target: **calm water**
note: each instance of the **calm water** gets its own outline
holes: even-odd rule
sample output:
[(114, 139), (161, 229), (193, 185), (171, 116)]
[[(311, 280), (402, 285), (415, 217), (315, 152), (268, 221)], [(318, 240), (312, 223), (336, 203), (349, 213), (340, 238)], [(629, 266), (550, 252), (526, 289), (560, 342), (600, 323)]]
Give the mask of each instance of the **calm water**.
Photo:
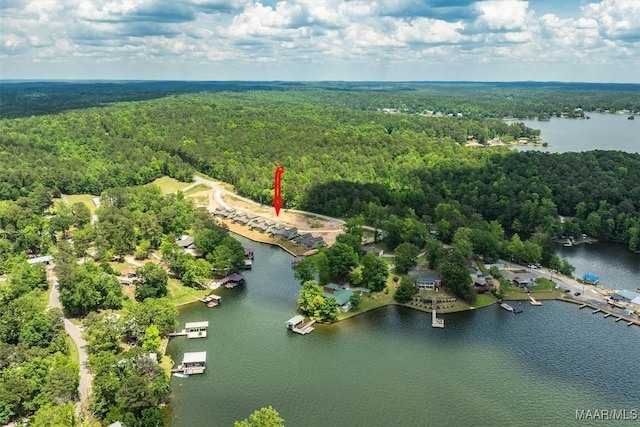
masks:
[(599, 277), (601, 286), (618, 290), (623, 289), (634, 290), (640, 287), (640, 254), (635, 254), (621, 244), (595, 244), (590, 245), (583, 244), (571, 247), (557, 246), (556, 253), (560, 256), (566, 258), (576, 269), (573, 275), (580, 278), (585, 274), (593, 274)]
[(222, 306), (209, 310), (202, 304), (191, 305), (181, 311), (180, 322), (210, 320), (209, 337), (201, 340), (172, 339), (168, 353), (178, 362), (185, 351), (208, 351), (206, 374), (185, 379), (172, 378), (174, 388), (172, 425), (181, 427), (232, 426), (234, 420), (242, 419), (261, 406), (272, 405), (279, 411), (288, 426), (436, 426), (443, 425), (507, 426), (611, 425), (615, 423), (575, 421), (575, 409), (640, 409), (640, 378), (637, 373), (640, 350), (640, 328), (625, 325), (562, 302), (545, 302), (542, 307), (523, 306), (525, 312), (516, 316), (494, 306), (472, 312), (443, 315), (447, 327), (443, 330), (431, 329), (429, 314), (397, 307), (383, 308), (333, 326), (320, 326), (310, 335), (300, 336), (287, 332), (283, 323), (295, 313), (298, 284), (293, 277), (289, 255), (279, 249), (241, 240), (255, 250), (254, 270), (247, 273), (248, 283), (243, 289), (218, 290), (223, 297)]
[(585, 151), (598, 149), (603, 150), (617, 150), (636, 153), (640, 153), (640, 116), (633, 120), (627, 120), (628, 115), (595, 113), (586, 113), (592, 119), (567, 119), (553, 118), (549, 121), (522, 120), (528, 126), (542, 131), (541, 136), (544, 142), (548, 142), (551, 147), (520, 147), (519, 149), (548, 151), (550, 152)]

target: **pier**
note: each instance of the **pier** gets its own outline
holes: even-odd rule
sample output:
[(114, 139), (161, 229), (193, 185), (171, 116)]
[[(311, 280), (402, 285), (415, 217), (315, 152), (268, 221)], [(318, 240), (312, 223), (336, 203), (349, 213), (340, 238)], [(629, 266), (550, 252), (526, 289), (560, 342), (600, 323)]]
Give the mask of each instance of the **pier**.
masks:
[(640, 326), (640, 318), (630, 318), (597, 306), (593, 304), (568, 298), (562, 297), (558, 297), (555, 299), (562, 301), (568, 302), (574, 304), (579, 305), (579, 309), (587, 307), (593, 310), (591, 314), (595, 314), (600, 312), (604, 314), (603, 319), (611, 316), (616, 318), (615, 322), (623, 321), (627, 322), (627, 326), (635, 325)]
[(533, 296), (529, 295), (530, 303), (533, 306), (541, 306), (542, 304), (542, 303), (536, 300)]
[(171, 373), (180, 373), (185, 375), (200, 374), (204, 373), (206, 363), (206, 359), (207, 351), (199, 352), (186, 353), (184, 354), (182, 363), (177, 367), (171, 369)]
[(312, 325), (316, 322), (313, 320), (306, 322), (303, 316), (297, 315), (287, 321), (286, 324), (287, 329), (291, 331), (301, 335), (305, 335), (312, 332), (314, 329)]
[(206, 307), (212, 308), (217, 306), (221, 303), (222, 297), (219, 296), (214, 294), (210, 294), (203, 299), (199, 299), (199, 301), (204, 303), (208, 306)]
[(432, 302), (432, 327), (435, 328), (443, 328), (445, 327), (444, 320), (445, 319), (437, 318), (436, 306), (437, 308), (437, 299), (433, 297)]
[(202, 321), (200, 322), (189, 322), (185, 324), (185, 328), (178, 332), (169, 333), (168, 336), (171, 337), (182, 336), (186, 336), (190, 339), (195, 338), (206, 338), (209, 321)]

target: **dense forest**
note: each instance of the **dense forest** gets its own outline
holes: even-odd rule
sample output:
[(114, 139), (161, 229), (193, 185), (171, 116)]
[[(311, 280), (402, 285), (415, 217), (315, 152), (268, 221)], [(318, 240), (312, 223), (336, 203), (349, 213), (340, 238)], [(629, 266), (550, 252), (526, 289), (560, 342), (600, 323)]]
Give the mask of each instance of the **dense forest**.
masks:
[[(272, 199), (272, 172), (278, 164), (287, 168), (282, 191), (286, 207), (297, 207), (346, 218), (362, 213), (368, 223), (375, 224), (393, 214), (404, 217), (410, 210), (419, 217), (438, 222), (436, 208), (441, 202), (457, 208), (462, 218), (456, 226), (468, 225), (475, 213), (487, 221), (496, 220), (506, 229), (528, 234), (544, 226), (551, 236), (587, 234), (597, 238), (626, 242), (634, 250), (640, 249), (639, 203), (640, 155), (611, 151), (553, 154), (502, 149), (480, 150), (464, 146), (468, 137), (512, 139), (537, 136), (539, 132), (518, 123), (508, 124), (500, 120), (462, 117), (430, 117), (408, 114), (385, 114), (377, 110), (381, 106), (401, 107), (396, 100), (422, 99), (420, 109), (433, 108), (430, 99), (449, 102), (465, 95), (458, 105), (474, 105), (483, 116), (497, 115), (498, 104), (510, 109), (506, 115), (515, 115), (526, 102), (518, 102), (515, 95), (509, 101), (483, 104), (499, 92), (526, 93), (531, 102), (553, 105), (553, 109), (574, 108), (634, 107), (638, 99), (636, 85), (582, 88), (578, 85), (473, 85), (461, 86), (460, 93), (451, 90), (451, 85), (401, 85), (393, 92), (393, 85), (349, 84), (327, 84), (326, 89), (310, 85), (303, 88), (274, 83), (266, 90), (241, 90), (179, 95), (139, 102), (127, 102), (52, 115), (1, 120), (0, 185), (0, 200), (71, 193), (99, 194), (107, 188), (140, 184), (165, 175), (188, 181), (195, 169), (233, 185), (239, 193), (265, 203)], [(572, 218), (562, 223), (556, 214)]]

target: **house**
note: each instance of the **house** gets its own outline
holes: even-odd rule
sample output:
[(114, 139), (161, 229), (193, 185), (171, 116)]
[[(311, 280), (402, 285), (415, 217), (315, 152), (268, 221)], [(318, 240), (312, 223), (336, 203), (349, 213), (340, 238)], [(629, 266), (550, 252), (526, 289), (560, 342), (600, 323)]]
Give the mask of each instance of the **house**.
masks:
[(351, 306), (350, 297), (354, 292), (350, 290), (346, 289), (340, 289), (335, 292), (324, 292), (325, 298), (332, 297), (337, 301), (338, 307), (341, 312), (346, 312), (350, 310)]
[(252, 230), (257, 230), (261, 232), (268, 232), (270, 228), (274, 226), (275, 224), (274, 222), (265, 220), (266, 219), (255, 219), (249, 223), (250, 228), (254, 229)]
[(424, 273), (419, 274), (415, 285), (418, 290), (434, 290), (440, 287), (441, 283), (441, 277), (436, 274)]
[(382, 257), (384, 253), (384, 250), (374, 247), (367, 246), (363, 246), (360, 251), (362, 255), (366, 255), (368, 253), (372, 253), (378, 257)]
[(474, 279), (474, 289), (479, 293), (483, 293), (489, 290), (490, 290), (491, 286), (485, 279), (486, 278), (480, 277), (479, 276)]
[(312, 249), (319, 246), (324, 246), (325, 243), (322, 237), (315, 237), (310, 233), (304, 233), (306, 234), (299, 235), (293, 239), (293, 242), (298, 245), (308, 249)]
[(522, 271), (515, 271), (505, 270), (501, 272), (501, 276), (510, 282), (510, 283), (522, 288), (523, 287), (531, 287), (537, 285), (536, 276), (530, 273)]
[(41, 256), (27, 259), (28, 264), (32, 265), (40, 263), (44, 263), (44, 264), (48, 265), (53, 261), (53, 257), (49, 255), (44, 255), (46, 256)]
[(616, 290), (614, 297), (614, 300), (617, 300), (625, 302), (630, 302), (638, 297), (638, 296), (635, 292), (627, 290)]
[(298, 236), (298, 231), (296, 227), (287, 228), (287, 227), (281, 225), (271, 228), (268, 233), (273, 237), (278, 237), (287, 240), (293, 239)]
[(334, 294), (341, 290), (342, 288), (338, 285), (334, 283), (329, 283), (325, 285), (324, 285), (323, 289), (325, 293), (329, 293)]
[(194, 241), (194, 237), (185, 235), (180, 237), (177, 241), (176, 239), (176, 244), (180, 247), (184, 249), (195, 249)]
[(350, 289), (356, 293), (360, 293), (361, 296), (368, 296), (371, 294), (371, 290), (365, 287), (355, 287), (357, 288), (352, 288)]

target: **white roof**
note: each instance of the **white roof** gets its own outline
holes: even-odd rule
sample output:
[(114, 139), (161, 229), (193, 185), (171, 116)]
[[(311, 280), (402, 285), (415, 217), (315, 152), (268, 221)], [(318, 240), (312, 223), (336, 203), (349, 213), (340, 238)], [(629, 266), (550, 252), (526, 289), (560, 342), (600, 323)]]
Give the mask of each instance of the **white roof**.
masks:
[(189, 322), (185, 324), (185, 328), (187, 329), (194, 328), (207, 328), (209, 324), (209, 322), (207, 321), (202, 321), (198, 322)]
[(183, 364), (187, 363), (191, 363), (206, 362), (206, 351), (202, 351), (204, 352), (195, 352), (185, 353), (183, 357)]
[(640, 305), (640, 295), (635, 298), (631, 300), (631, 303), (635, 304)]
[(43, 263), (51, 262), (53, 259), (53, 257), (49, 255), (44, 255), (46, 256), (41, 256), (33, 258), (27, 259), (27, 262), (30, 264)]

